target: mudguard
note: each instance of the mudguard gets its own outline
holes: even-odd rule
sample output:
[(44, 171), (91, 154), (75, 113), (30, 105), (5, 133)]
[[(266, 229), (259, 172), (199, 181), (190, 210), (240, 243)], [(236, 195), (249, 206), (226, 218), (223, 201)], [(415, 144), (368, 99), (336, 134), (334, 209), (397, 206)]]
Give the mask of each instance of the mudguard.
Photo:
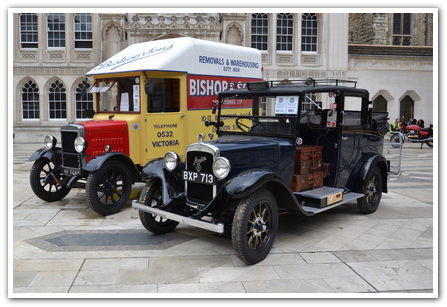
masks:
[(167, 171), (164, 166), (163, 158), (159, 158), (151, 161), (147, 163), (144, 167), (142, 171), (142, 177), (143, 181), (147, 181), (151, 180), (156, 179), (160, 180), (162, 184), (162, 192), (163, 204), (167, 205), (171, 203), (180, 199), (184, 199), (184, 186), (183, 181), (180, 180), (180, 174), (182, 169), (184, 169), (184, 164), (182, 163), (179, 165), (176, 171), (172, 172)]
[(137, 168), (131, 159), (126, 155), (122, 153), (118, 152), (110, 152), (104, 154), (95, 156), (94, 158), (89, 161), (85, 167), (85, 171), (92, 172), (99, 170), (105, 162), (111, 159), (115, 159), (120, 161), (126, 165), (130, 171), (135, 182), (136, 181), (142, 181), (141, 173)]
[(269, 189), (274, 194), (278, 201), (278, 205), (284, 209), (291, 211), (302, 211), (298, 203), (298, 202), (290, 188), (290, 185), (285, 182), (282, 178), (272, 171), (260, 169), (262, 170), (251, 170), (242, 172), (227, 182), (224, 186), (226, 193), (232, 198), (237, 199), (247, 197), (258, 189), (262, 187)]
[(381, 171), (383, 180), (383, 187), (382, 191), (387, 194), (387, 183), (388, 169), (388, 165), (387, 161), (385, 157), (378, 154), (370, 153), (365, 155), (359, 160), (351, 173), (349, 178), (346, 184), (346, 188), (351, 191), (360, 191), (362, 183), (366, 180), (370, 169), (374, 166), (377, 165)]
[(44, 147), (42, 147), (33, 153), (30, 157), (28, 161), (30, 162), (35, 161), (41, 158), (45, 158), (51, 161), (53, 161), (54, 153), (54, 151), (58, 151), (62, 150), (60, 148), (56, 148), (52, 150), (49, 150)]

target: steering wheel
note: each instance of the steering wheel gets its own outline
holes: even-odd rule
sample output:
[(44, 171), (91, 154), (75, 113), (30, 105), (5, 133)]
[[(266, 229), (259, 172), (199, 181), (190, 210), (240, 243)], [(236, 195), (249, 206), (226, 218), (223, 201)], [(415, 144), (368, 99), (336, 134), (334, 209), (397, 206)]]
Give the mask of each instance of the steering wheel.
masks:
[(238, 122), (242, 119), (247, 119), (244, 117), (240, 117), (236, 119), (236, 124), (239, 129), (244, 132), (248, 132), (250, 129), (250, 127), (245, 124), (244, 124), (240, 122)]

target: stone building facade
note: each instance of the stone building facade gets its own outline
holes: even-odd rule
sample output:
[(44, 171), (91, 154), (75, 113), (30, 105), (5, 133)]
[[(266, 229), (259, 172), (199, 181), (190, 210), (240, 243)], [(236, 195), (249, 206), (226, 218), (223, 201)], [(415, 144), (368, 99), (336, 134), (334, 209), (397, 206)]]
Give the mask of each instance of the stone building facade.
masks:
[(309, 13), (303, 12), (281, 13), (180, 13), (59, 13), (12, 13), (13, 56), (12, 91), (14, 142), (40, 142), (47, 133), (57, 134), (60, 126), (68, 122), (87, 120), (81, 110), (93, 102), (80, 97), (79, 88), (92, 82), (84, 77), (87, 71), (131, 44), (157, 39), (185, 36), (261, 49), (263, 66), (263, 77), (267, 80), (318, 78), (351, 79), (358, 82), (358, 86), (368, 89), (374, 102), (374, 107), (389, 112), (392, 119), (396, 117), (411, 117), (422, 118), (429, 124), (433, 119), (433, 75), (433, 33), (435, 26), (433, 13), (396, 14), (392, 13)]

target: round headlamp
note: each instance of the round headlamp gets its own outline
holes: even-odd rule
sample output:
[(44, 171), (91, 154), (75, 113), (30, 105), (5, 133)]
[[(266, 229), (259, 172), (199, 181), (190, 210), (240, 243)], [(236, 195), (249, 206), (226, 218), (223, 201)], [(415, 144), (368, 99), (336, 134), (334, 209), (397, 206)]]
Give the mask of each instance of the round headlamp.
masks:
[(77, 152), (80, 153), (84, 150), (86, 146), (86, 142), (84, 138), (80, 137), (76, 137), (74, 141), (74, 147)]
[(178, 155), (174, 152), (167, 152), (164, 157), (164, 165), (167, 170), (171, 172), (176, 169), (178, 165), (180, 160)]
[(219, 179), (223, 179), (227, 177), (231, 169), (231, 165), (228, 159), (227, 159), (223, 157), (219, 157), (214, 161), (213, 168), (213, 172), (215, 176)]
[(56, 138), (54, 136), (50, 135), (46, 135), (44, 139), (44, 144), (47, 149), (52, 149), (56, 146), (57, 142)]

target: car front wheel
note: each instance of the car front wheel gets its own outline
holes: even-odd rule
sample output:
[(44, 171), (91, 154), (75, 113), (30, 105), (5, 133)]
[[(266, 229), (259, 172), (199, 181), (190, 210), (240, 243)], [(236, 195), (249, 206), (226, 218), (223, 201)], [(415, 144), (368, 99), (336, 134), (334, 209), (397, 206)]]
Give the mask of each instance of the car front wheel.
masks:
[(236, 209), (233, 221), (232, 230), (232, 244), (236, 254), (242, 261), (248, 264), (254, 264), (259, 262), (266, 258), (270, 251), (273, 245), (277, 231), (278, 225), (278, 210), (276, 200), (272, 193), (267, 190), (262, 189), (257, 191), (250, 196), (240, 201)]
[[(145, 211), (139, 211), (140, 220), (145, 228), (151, 232), (155, 234), (164, 234), (172, 231), (176, 228), (179, 223), (175, 221), (163, 218), (163, 217), (144, 212)], [(160, 180), (154, 180), (149, 182), (145, 188), (146, 189), (145, 193), (142, 193), (139, 201), (147, 206), (156, 208), (162, 206), (162, 186)]]

